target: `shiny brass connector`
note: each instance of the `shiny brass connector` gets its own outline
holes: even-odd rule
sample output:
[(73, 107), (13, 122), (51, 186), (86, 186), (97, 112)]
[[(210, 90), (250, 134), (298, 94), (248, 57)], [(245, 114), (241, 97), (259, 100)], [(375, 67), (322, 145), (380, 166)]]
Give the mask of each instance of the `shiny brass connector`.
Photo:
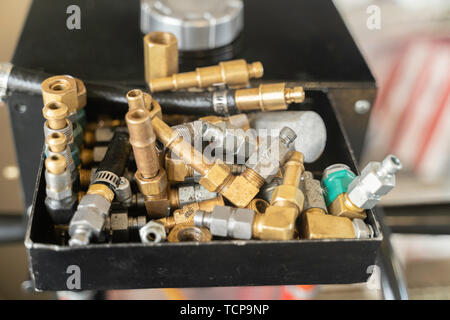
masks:
[(247, 115), (245, 114), (235, 114), (237, 115), (232, 115), (227, 117), (223, 117), (212, 115), (199, 118), (198, 120), (205, 121), (222, 128), (227, 128), (231, 129), (235, 128), (239, 128), (245, 131), (249, 129), (250, 127), (250, 123)]
[(255, 176), (250, 173), (246, 174), (247, 170), (242, 174), (236, 177), (231, 173), (231, 169), (225, 164), (218, 162), (213, 163), (203, 156), (201, 152), (197, 150), (183, 139), (176, 131), (171, 128), (158, 117), (154, 116), (152, 120), (153, 129), (158, 139), (169, 149), (181, 159), (182, 159), (203, 177), (198, 182), (211, 192), (218, 192), (238, 207), (245, 207), (255, 197), (264, 181)]
[(251, 210), (255, 211), (256, 214), (263, 214), (267, 211), (266, 210), (270, 205), (268, 202), (262, 199), (253, 199), (246, 208)]
[(350, 239), (355, 238), (366, 239), (374, 236), (374, 232), (371, 226), (364, 223), (363, 219), (353, 219), (353, 221), (346, 217), (342, 217), (325, 214), (319, 210), (315, 211), (311, 210), (304, 213), (302, 217), (300, 237), (306, 239), (335, 239), (348, 238)]
[(360, 208), (352, 203), (348, 196), (347, 192), (339, 195), (336, 198), (331, 204), (328, 209), (330, 213), (335, 216), (339, 216), (346, 217), (351, 219), (358, 218), (364, 220), (367, 216), (367, 215), (364, 209)]
[(300, 103), (304, 101), (305, 95), (303, 88), (299, 86), (291, 88), (286, 88), (286, 83), (277, 83), (275, 84), (262, 84), (255, 88), (243, 89), (236, 90), (235, 95), (236, 106), (241, 111), (259, 110), (264, 112), (265, 111), (285, 110), (288, 108), (288, 104), (293, 103)]
[(44, 106), (43, 111), (43, 117), (47, 120), (45, 124), (49, 129), (56, 130), (60, 130), (65, 128), (69, 125), (67, 118), (69, 114), (69, 110), (67, 105), (63, 103), (59, 102), (51, 101)]
[(152, 124), (150, 111), (145, 108), (131, 108), (125, 117), (130, 136), (130, 144), (132, 145), (134, 156), (136, 161), (137, 169), (135, 176), (138, 187), (141, 192), (145, 197), (145, 201), (147, 212), (151, 218), (155, 218), (166, 217), (169, 212), (169, 202), (167, 194), (167, 190), (168, 186), (166, 173), (164, 169), (160, 167), (160, 163), (156, 149), (156, 138), (152, 128)]
[(174, 227), (169, 234), (167, 238), (168, 242), (184, 242), (188, 241), (199, 242), (209, 242), (212, 240), (212, 236), (210, 232), (207, 228), (181, 224)]
[(302, 192), (298, 187), (304, 170), (303, 161), (303, 154), (295, 151), (291, 155), (289, 159), (284, 166), (284, 171), (283, 182), (280, 186), (276, 187), (273, 193), (270, 207), (266, 209), (264, 215), (256, 215), (253, 225), (253, 237), (268, 240), (288, 240), (293, 238), (295, 230), (295, 225), (298, 214), (303, 210), (304, 196)]
[(151, 95), (139, 89), (135, 89), (129, 91), (126, 96), (129, 107), (129, 110), (138, 109), (146, 109), (150, 110), (152, 106), (152, 99)]
[(174, 74), (178, 73), (178, 45), (176, 37), (172, 33), (155, 31), (148, 34), (143, 38), (144, 48), (144, 53), (145, 75), (146, 82), (149, 82), (153, 79), (172, 76)]
[(79, 103), (78, 100), (77, 83), (75, 78), (69, 76), (61, 75), (50, 77), (44, 80), (41, 84), (43, 100), (45, 105), (51, 102), (60, 102), (65, 104), (68, 108), (69, 115), (77, 112)]
[(62, 155), (66, 160), (66, 165), (71, 175), (72, 181), (73, 183), (76, 179), (77, 175), (76, 167), (73, 160), (70, 148), (69, 149), (67, 138), (62, 132), (53, 132), (47, 136), (45, 141), (47, 149), (47, 157), (51, 157), (52, 155), (57, 154)]
[(158, 219), (157, 221), (163, 224), (167, 231), (179, 224), (194, 225), (194, 214), (201, 210), (207, 212), (213, 211), (214, 207), (218, 205), (223, 207), (224, 203), (222, 195), (217, 197), (199, 202), (190, 203), (184, 206), (180, 209), (174, 211), (173, 216), (165, 218)]
[(198, 68), (192, 72), (174, 74), (168, 77), (153, 79), (147, 82), (151, 92), (157, 92), (162, 91), (183, 89), (195, 87), (202, 88), (206, 88), (216, 84), (227, 84), (231, 86), (246, 85), (248, 84), (251, 78), (260, 78), (263, 74), (263, 67), (260, 62), (248, 63), (245, 60), (241, 59), (222, 62), (215, 66)]

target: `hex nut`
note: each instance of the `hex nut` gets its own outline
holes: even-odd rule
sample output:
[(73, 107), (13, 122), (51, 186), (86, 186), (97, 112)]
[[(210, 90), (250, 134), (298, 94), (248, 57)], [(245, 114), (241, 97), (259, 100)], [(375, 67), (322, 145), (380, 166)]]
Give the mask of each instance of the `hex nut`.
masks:
[(288, 202), (294, 204), (298, 209), (300, 213), (303, 209), (304, 199), (304, 195), (302, 191), (298, 187), (290, 185), (286, 185), (282, 184), (275, 188), (274, 192), (273, 192), (271, 201), (271, 205), (278, 203), (284, 203)]
[(228, 224), (228, 236), (237, 239), (243, 239), (248, 240), (252, 238), (252, 231), (254, 218), (255, 214), (253, 210), (247, 209), (239, 208), (235, 209), (234, 213), (231, 218)]
[(42, 93), (44, 104), (46, 104), (52, 101), (62, 102), (62, 103), (66, 104), (69, 109), (69, 114), (77, 111), (78, 106), (78, 102), (77, 85), (75, 78), (69, 76), (57, 75), (44, 80), (41, 85), (42, 89)]
[(170, 157), (169, 153), (167, 153), (165, 159), (165, 167), (167, 172), (167, 176), (170, 181), (174, 181), (181, 182), (185, 181), (186, 178), (191, 176), (190, 171), (193, 170), (192, 168), (187, 165), (184, 161), (184, 160), (178, 158)]
[(151, 221), (147, 223), (147, 224), (140, 228), (139, 233), (142, 243), (148, 244), (161, 242), (166, 240), (166, 232), (163, 224), (160, 223), (155, 221)]
[(165, 170), (160, 169), (157, 176), (149, 179), (142, 177), (139, 171), (136, 171), (135, 176), (136, 182), (140, 192), (147, 196), (156, 196), (165, 193), (167, 189), (167, 178)]
[(230, 201), (236, 206), (242, 208), (246, 207), (250, 202), (259, 192), (259, 188), (250, 181), (241, 175), (235, 177), (233, 181), (223, 190), (222, 190), (221, 194)]
[(216, 162), (206, 173), (201, 179), (200, 177), (199, 183), (205, 187), (208, 191), (213, 192), (217, 191), (229, 178), (231, 174), (230, 168), (225, 164)]

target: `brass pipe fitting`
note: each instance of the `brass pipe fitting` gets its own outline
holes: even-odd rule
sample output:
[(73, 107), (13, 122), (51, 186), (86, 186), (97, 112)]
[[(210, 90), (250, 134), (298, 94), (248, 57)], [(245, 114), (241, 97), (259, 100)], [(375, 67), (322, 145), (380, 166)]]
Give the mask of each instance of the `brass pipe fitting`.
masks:
[(283, 183), (274, 189), (269, 209), (268, 207), (264, 215), (255, 215), (255, 219), (253, 225), (253, 237), (266, 240), (286, 240), (293, 239), (295, 231), (295, 225), (298, 214), (303, 210), (304, 196), (302, 192), (298, 187), (304, 170), (303, 162), (304, 158), (302, 153), (295, 151), (291, 153), (289, 160), (285, 163), (284, 168)]
[(349, 198), (347, 191), (337, 196), (335, 200), (331, 204), (328, 209), (330, 213), (335, 216), (339, 216), (346, 217), (352, 219), (356, 218), (364, 220), (367, 216), (365, 209), (360, 208), (354, 204), (352, 202)]
[(194, 214), (201, 210), (207, 212), (212, 212), (215, 206), (224, 206), (223, 196), (219, 196), (214, 198), (198, 202), (191, 203), (184, 206), (181, 209), (175, 210), (172, 216), (165, 218), (158, 219), (157, 221), (163, 224), (167, 231), (178, 225), (181, 224), (190, 225), (194, 225)]
[(99, 183), (95, 183), (90, 185), (86, 193), (86, 195), (99, 195), (106, 199), (110, 204), (113, 200), (115, 195), (113, 191), (107, 186), (103, 184)]
[(94, 161), (93, 151), (92, 149), (82, 148), (80, 154), (80, 159), (82, 166), (87, 167), (91, 166), (92, 165)]
[(80, 168), (79, 171), (80, 182), (80, 186), (83, 188), (87, 188), (90, 184), (91, 180), (91, 170), (87, 169), (84, 169)]
[(217, 84), (223, 83), (231, 86), (248, 85), (250, 78), (261, 78), (263, 74), (263, 67), (260, 62), (248, 63), (245, 60), (241, 59), (222, 62), (215, 66), (196, 68), (196, 70), (192, 72), (174, 74), (171, 76), (149, 80), (148, 85), (151, 92), (158, 92), (162, 91), (183, 89), (195, 87), (204, 88)]
[(212, 236), (210, 232), (207, 228), (181, 224), (174, 227), (169, 234), (167, 238), (168, 242), (184, 242), (188, 241), (201, 242), (209, 242), (212, 240)]
[(152, 124), (149, 111), (145, 109), (132, 109), (126, 113), (125, 117), (130, 136), (130, 143), (132, 146), (135, 159), (138, 170), (143, 178), (152, 178), (157, 175), (160, 169), (158, 156), (156, 150), (156, 137), (152, 128)]
[(178, 45), (176, 37), (172, 33), (155, 31), (148, 34), (143, 38), (144, 48), (145, 79), (147, 83), (154, 79), (171, 76), (174, 74), (178, 73)]
[(266, 210), (270, 205), (268, 202), (262, 199), (253, 199), (246, 208), (251, 210), (255, 211), (256, 214), (263, 214), (267, 211)]
[(77, 83), (75, 78), (69, 76), (61, 75), (50, 77), (44, 80), (41, 84), (43, 100), (45, 105), (50, 102), (60, 102), (66, 104), (68, 108), (69, 115), (77, 112), (79, 104), (78, 100)]
[(77, 110), (79, 111), (85, 107), (87, 103), (87, 91), (85, 86), (82, 80), (78, 79), (79, 78), (74, 78), (76, 83), (77, 91)]
[(76, 181), (77, 173), (76, 168), (73, 160), (71, 151), (68, 145), (67, 137), (61, 132), (53, 132), (47, 136), (45, 141), (47, 149), (47, 158), (55, 154), (59, 154), (63, 156), (66, 160), (66, 165), (68, 169), (71, 174), (72, 181)]
[(253, 110), (268, 111), (285, 110), (288, 108), (288, 104), (293, 103), (300, 103), (304, 101), (305, 95), (303, 88), (299, 86), (291, 88), (286, 88), (286, 83), (276, 83), (274, 84), (262, 84), (255, 88), (241, 89), (236, 90), (235, 97), (236, 107), (241, 111), (248, 111)]
[(300, 237), (304, 239), (338, 239), (347, 238), (351, 239), (356, 238), (361, 238), (366, 239), (374, 236), (374, 232), (371, 226), (364, 223), (363, 219), (353, 219), (353, 221), (346, 217), (342, 217), (325, 214), (317, 208), (314, 208), (318, 210), (311, 209), (303, 214), (302, 219)]
[(250, 129), (250, 123), (247, 115), (245, 114), (235, 114), (237, 115), (232, 115), (227, 117), (223, 117), (212, 115), (199, 118), (198, 120), (205, 121), (218, 126), (228, 128), (239, 128), (245, 131), (246, 130)]
[[(149, 216), (155, 218), (166, 217), (169, 212), (169, 200), (167, 196), (167, 188), (168, 186), (166, 173), (164, 169), (160, 167), (159, 159), (156, 148), (156, 138), (152, 128), (151, 114), (149, 110), (145, 108), (131, 108), (130, 104), (130, 109), (125, 117), (130, 136), (130, 144), (132, 145), (134, 156), (136, 161), (137, 169), (135, 176), (138, 187), (141, 192), (145, 197), (145, 203), (147, 212)], [(138, 96), (141, 96), (141, 103), (144, 101), (143, 96), (138, 91)]]
[(151, 109), (152, 99), (151, 95), (148, 94), (139, 89), (133, 89), (128, 92), (126, 96), (130, 111), (134, 109)]
[(231, 169), (225, 164), (217, 161), (213, 163), (203, 156), (201, 152), (197, 150), (188, 143), (175, 131), (171, 128), (158, 117), (152, 117), (152, 125), (157, 138), (163, 143), (165, 147), (169, 149), (182, 159), (195, 170), (203, 176), (199, 181), (208, 191), (220, 193), (238, 207), (245, 207), (255, 197), (264, 181), (255, 177), (246, 171), (242, 174), (236, 177), (231, 174)]
[(68, 106), (63, 103), (54, 101), (49, 101), (44, 107), (42, 111), (43, 115), (46, 120), (46, 125), (51, 129), (56, 130), (60, 130), (68, 126), (68, 119), (69, 111)]

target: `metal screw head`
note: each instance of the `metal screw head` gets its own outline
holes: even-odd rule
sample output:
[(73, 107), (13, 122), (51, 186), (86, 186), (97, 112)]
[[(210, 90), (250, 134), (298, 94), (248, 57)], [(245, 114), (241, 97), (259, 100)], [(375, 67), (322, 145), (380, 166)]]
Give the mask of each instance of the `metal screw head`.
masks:
[(288, 145), (293, 142), (294, 142), (297, 137), (295, 131), (288, 127), (283, 127), (280, 132), (279, 135), (280, 139), (286, 143), (286, 145)]
[(357, 101), (356, 101), (354, 106), (355, 112), (359, 114), (363, 114), (367, 113), (370, 109), (371, 107), (371, 103), (367, 100), (359, 100)]

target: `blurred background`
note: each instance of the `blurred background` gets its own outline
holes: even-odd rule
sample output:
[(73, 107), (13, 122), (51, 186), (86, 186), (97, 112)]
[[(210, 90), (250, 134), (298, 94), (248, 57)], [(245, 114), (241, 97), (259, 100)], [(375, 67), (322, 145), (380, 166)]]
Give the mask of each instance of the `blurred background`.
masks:
[[(391, 241), (405, 278), (409, 299), (450, 299), (450, 237), (447, 232), (433, 232), (419, 234), (409, 227), (425, 225), (450, 229), (450, 109), (450, 2), (446, 0), (382, 0), (374, 1), (334, 0), (335, 4), (377, 80), (379, 90), (372, 113), (361, 165), (365, 165), (369, 159), (381, 160), (387, 153), (394, 153), (401, 159), (405, 167), (398, 178), (396, 188), (381, 201), (387, 214), (386, 222), (393, 230)], [(173, 289), (117, 291), (107, 293), (110, 298), (147, 298), (174, 299), (182, 298), (267, 299), (382, 299), (379, 281), (376, 274), (369, 284), (343, 285), (188, 289), (180, 290)], [(22, 194), (7, 109), (0, 101), (0, 142), (2, 149), (0, 156), (0, 211), (2, 215), (22, 215), (25, 210), (22, 203)], [(25, 249), (22, 243), (0, 244), (0, 299), (41, 299), (54, 297), (53, 293), (29, 293), (28, 275)], [(30, 5), (30, 0), (1, 0), (0, 5), (0, 61), (9, 61), (12, 56)], [(368, 16), (379, 12), (379, 25), (369, 25)], [(410, 211), (418, 213), (411, 217)]]

